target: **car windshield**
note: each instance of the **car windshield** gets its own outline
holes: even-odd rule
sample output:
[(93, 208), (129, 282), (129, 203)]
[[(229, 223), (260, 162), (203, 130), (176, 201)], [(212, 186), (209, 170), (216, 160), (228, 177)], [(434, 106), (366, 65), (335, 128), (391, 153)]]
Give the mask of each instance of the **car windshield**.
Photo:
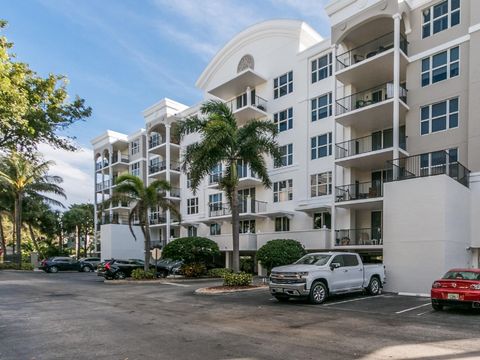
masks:
[(329, 260), (331, 257), (331, 255), (323, 254), (308, 254), (303, 257), (294, 263), (295, 264), (307, 264), (321, 266), (326, 265)]
[(475, 272), (471, 271), (449, 271), (444, 275), (443, 279), (447, 279), (474, 280), (480, 280), (480, 273)]

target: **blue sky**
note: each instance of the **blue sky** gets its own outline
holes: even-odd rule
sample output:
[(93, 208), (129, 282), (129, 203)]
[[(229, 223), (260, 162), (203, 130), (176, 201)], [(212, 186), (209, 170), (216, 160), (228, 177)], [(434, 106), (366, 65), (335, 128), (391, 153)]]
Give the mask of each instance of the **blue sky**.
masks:
[[(203, 98), (193, 84), (213, 56), (228, 40), (248, 26), (263, 20), (278, 18), (302, 19), (307, 22), (324, 37), (329, 37), (329, 24), (323, 8), (327, 1), (320, 0), (160, 0), (23, 0), (2, 2), (1, 17), (10, 23), (4, 34), (16, 44), (14, 50), (19, 60), (28, 62), (34, 70), (44, 75), (50, 72), (66, 75), (69, 79), (69, 94), (79, 94), (93, 109), (93, 116), (86, 122), (73, 126), (68, 133), (76, 136), (81, 147), (90, 148), (90, 139), (108, 129), (126, 133), (132, 132), (143, 125), (142, 111), (165, 96), (191, 106)], [(59, 154), (42, 148), (58, 162)], [(87, 156), (83, 156), (84, 164), (78, 166), (87, 166)], [(67, 153), (69, 160), (76, 157)]]

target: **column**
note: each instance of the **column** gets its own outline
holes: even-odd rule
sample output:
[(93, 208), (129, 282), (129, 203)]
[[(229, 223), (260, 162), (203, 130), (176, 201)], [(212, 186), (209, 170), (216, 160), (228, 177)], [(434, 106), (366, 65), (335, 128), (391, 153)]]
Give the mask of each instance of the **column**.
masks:
[(336, 217), (336, 209), (335, 205), (336, 195), (336, 190), (337, 178), (335, 160), (337, 138), (337, 134), (336, 127), (337, 129), (336, 116), (336, 106), (333, 105), (336, 105), (337, 93), (336, 68), (336, 61), (337, 45), (332, 45), (332, 63), (333, 75), (332, 73), (334, 83), (332, 97), (334, 117), (332, 133), (334, 159), (333, 163), (332, 174), (332, 194), (331, 217), (331, 242), (330, 246), (334, 249), (335, 243)]
[[(111, 164), (111, 162), (113, 154), (113, 147), (110, 143), (109, 150), (109, 157), (108, 162), (109, 186), (108, 190), (109, 196), (109, 200), (113, 199), (112, 198), (113, 192), (112, 186), (113, 170)], [(113, 212), (112, 207), (114, 206), (112, 202), (110, 200), (109, 216), (111, 221), (113, 218)]]
[[(170, 150), (171, 150), (170, 146), (171, 140), (170, 136), (170, 131), (171, 125), (169, 124), (165, 124), (166, 134), (166, 157), (165, 162), (166, 160), (166, 180), (170, 183), (171, 178), (170, 174), (171, 166), (171, 155)], [(168, 243), (170, 241), (171, 225), (171, 214), (169, 209), (167, 209), (166, 212), (166, 234), (165, 243)], [(167, 197), (170, 197), (170, 191), (166, 191)]]
[[(94, 149), (94, 246), (95, 256), (97, 255), (98, 245), (98, 239), (97, 228), (98, 224), (97, 205), (97, 192), (96, 188), (97, 180), (96, 159), (96, 153)], [(63, 237), (61, 236), (60, 238), (62, 242), (63, 241)], [(63, 247), (63, 243), (61, 247), (62, 249)]]
[(245, 104), (242, 105), (244, 106), (250, 106), (252, 105), (251, 92), (251, 88), (249, 87), (247, 87), (246, 90), (247, 103)]
[(393, 170), (393, 175), (395, 179), (398, 175), (398, 165), (399, 151), (399, 138), (400, 116), (399, 112), (400, 100), (400, 26), (401, 16), (402, 15), (398, 14), (393, 15), (394, 23), (394, 59), (393, 80), (394, 90), (393, 113), (393, 153), (394, 165), (396, 165)]

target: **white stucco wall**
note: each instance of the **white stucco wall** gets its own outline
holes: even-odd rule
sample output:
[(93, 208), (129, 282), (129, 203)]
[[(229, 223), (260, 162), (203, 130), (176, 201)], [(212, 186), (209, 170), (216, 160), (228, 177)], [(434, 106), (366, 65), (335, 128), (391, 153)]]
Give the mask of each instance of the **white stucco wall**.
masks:
[(144, 259), (144, 237), (139, 226), (133, 227), (137, 239), (136, 242), (130, 231), (128, 225), (109, 224), (101, 226), (101, 258), (102, 260), (114, 258), (119, 259)]
[(387, 291), (412, 293), (417, 294), (429, 294), (432, 282), (453, 267), (471, 267), (470, 234), (470, 201), (471, 191), (467, 188), (445, 175), (414, 179), (384, 184), (384, 261), (387, 272)]

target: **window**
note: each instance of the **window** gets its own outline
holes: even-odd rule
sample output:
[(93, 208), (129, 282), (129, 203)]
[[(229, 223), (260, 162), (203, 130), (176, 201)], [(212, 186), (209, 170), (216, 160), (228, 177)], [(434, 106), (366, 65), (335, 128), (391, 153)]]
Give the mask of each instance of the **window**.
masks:
[(255, 220), (241, 220), (240, 223), (239, 233), (255, 233)]
[(209, 195), (209, 204), (210, 212), (211, 216), (215, 215), (219, 215), (222, 210), (222, 193), (215, 193), (217, 194), (213, 194)]
[(191, 188), (191, 178), (190, 173), (187, 173), (186, 176), (186, 182), (187, 188)]
[(319, 97), (311, 100), (311, 118), (312, 122), (331, 116), (332, 116), (332, 93), (330, 92)]
[(275, 168), (277, 168), (292, 165), (293, 163), (293, 144), (289, 144), (287, 145), (281, 146), (279, 147), (279, 151), (281, 155), (280, 160), (279, 162), (275, 164)]
[(358, 259), (356, 255), (350, 255), (344, 254), (343, 257), (344, 261), (344, 265), (347, 266), (358, 266), (359, 264)]
[(459, 97), (426, 106), (421, 108), (421, 135), (424, 135), (458, 127), (459, 117)]
[(198, 212), (198, 197), (194, 197), (196, 198), (191, 198), (187, 199), (187, 213), (188, 215), (193, 214), (197, 214)]
[(328, 77), (332, 75), (332, 53), (323, 56), (319, 58), (312, 61), (311, 64), (312, 68), (311, 79), (312, 83), (319, 81)]
[(282, 231), (290, 231), (290, 222), (288, 217), (276, 217), (275, 220), (275, 231), (279, 232)]
[(332, 132), (324, 134), (311, 138), (311, 158), (312, 160), (332, 155)]
[(221, 235), (221, 225), (218, 223), (214, 223), (210, 224), (210, 235)]
[(140, 149), (140, 140), (138, 139), (131, 142), (131, 155), (133, 155), (139, 153)]
[(445, 0), (423, 10), (423, 16), (422, 37), (425, 38), (459, 24), (460, 22), (460, 0)]
[(326, 228), (329, 229), (331, 228), (331, 214), (327, 212), (323, 212), (319, 213), (314, 213), (313, 220), (313, 228), (316, 229)]
[(293, 92), (293, 71), (284, 74), (274, 79), (274, 98), (276, 99), (283, 96)]
[(209, 179), (209, 183), (212, 184), (218, 183), (221, 180), (222, 176), (222, 165), (223, 164), (219, 163), (213, 167), (210, 174)]
[(130, 173), (134, 176), (140, 177), (140, 162), (137, 162), (130, 165)]
[(459, 75), (459, 48), (458, 46), (423, 59), (422, 62), (422, 72), (421, 77), (422, 87), (427, 86)]
[(316, 174), (311, 175), (311, 197), (316, 197), (320, 196), (329, 195), (332, 193), (332, 172), (327, 172)]
[(293, 108), (289, 108), (289, 109), (284, 110), (274, 114), (274, 123), (277, 124), (279, 133), (293, 128)]
[(187, 229), (187, 236), (190, 237), (196, 237), (197, 235), (197, 227), (193, 226), (188, 226)]
[(276, 202), (281, 202), (288, 201), (293, 199), (293, 181), (294, 180), (291, 179), (282, 181), (276, 182), (274, 182), (273, 187), (273, 201)]
[[(447, 168), (446, 167), (447, 162), (456, 164), (458, 161), (458, 148), (452, 148), (445, 151), (442, 150), (430, 153), (420, 154), (420, 164), (421, 176), (426, 176), (446, 173)], [(452, 176), (456, 176), (457, 174), (451, 173)], [(452, 167), (450, 167), (449, 171), (452, 171)]]

